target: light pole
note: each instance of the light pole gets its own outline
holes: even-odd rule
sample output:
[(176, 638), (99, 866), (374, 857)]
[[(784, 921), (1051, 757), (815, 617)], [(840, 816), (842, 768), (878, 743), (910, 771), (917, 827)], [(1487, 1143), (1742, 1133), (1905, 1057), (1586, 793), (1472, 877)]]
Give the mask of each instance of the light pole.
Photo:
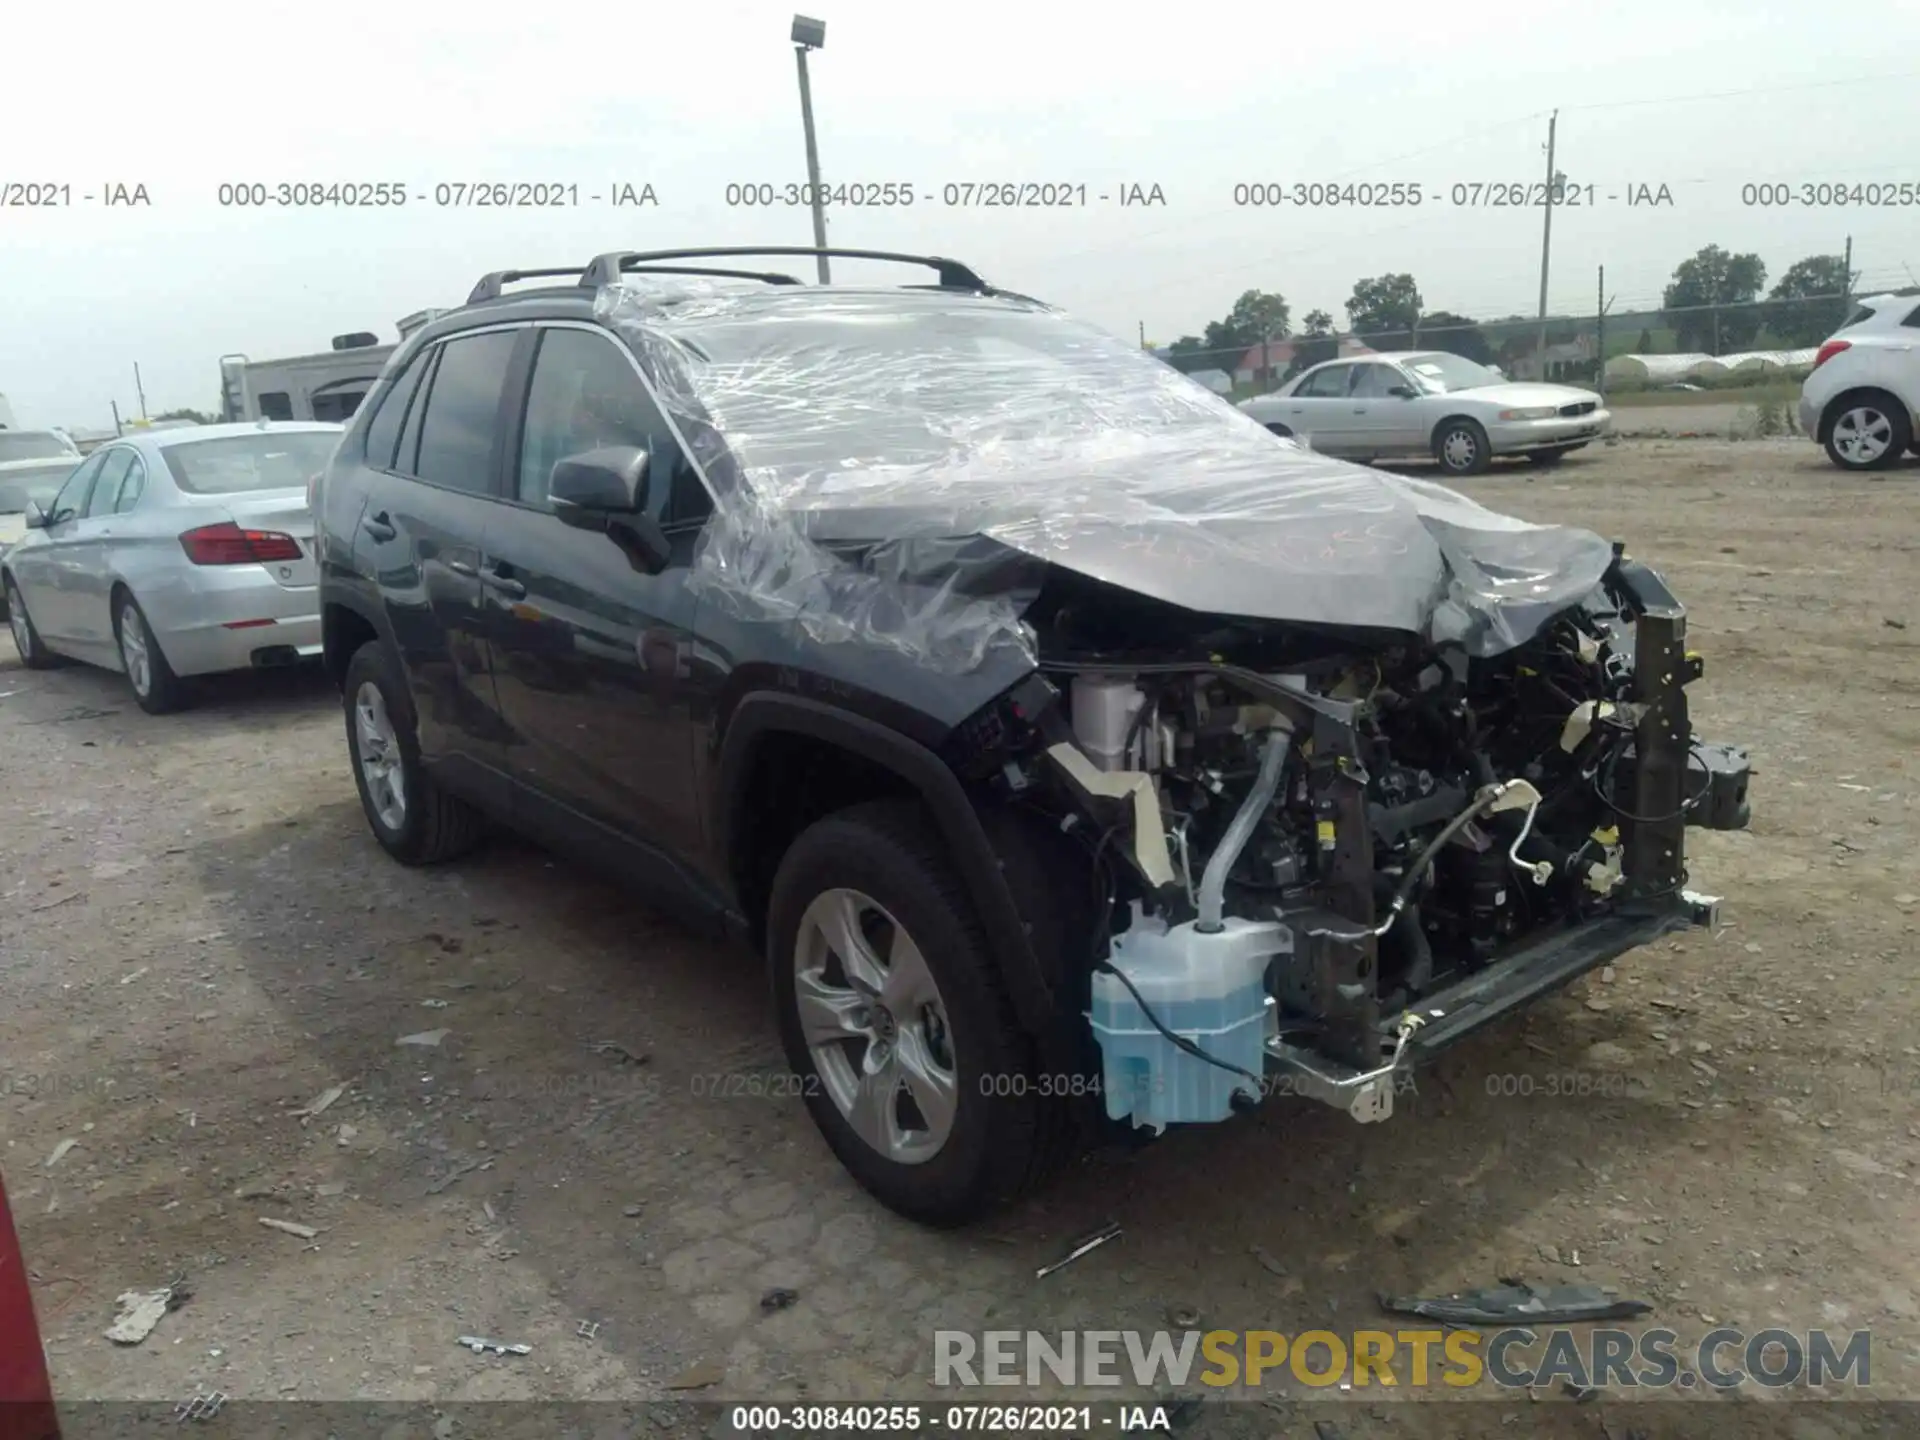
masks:
[[(827, 243), (824, 208), (814, 122), (812, 110), (807, 56), (809, 51), (823, 48), (825, 29), (823, 21), (796, 14), (792, 21), (791, 38), (795, 47), (804, 133), (815, 248), (824, 251)], [(828, 260), (824, 253), (816, 257), (819, 282), (824, 285), (831, 282)]]

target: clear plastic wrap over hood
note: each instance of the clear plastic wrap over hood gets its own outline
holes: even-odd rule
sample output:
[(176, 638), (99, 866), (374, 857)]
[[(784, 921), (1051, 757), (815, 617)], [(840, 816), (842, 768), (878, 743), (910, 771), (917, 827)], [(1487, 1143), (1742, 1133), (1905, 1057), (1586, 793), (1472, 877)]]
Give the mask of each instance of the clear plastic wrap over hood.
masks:
[(635, 349), (676, 426), (721, 497), (697, 552), (690, 583), (704, 600), (743, 618), (798, 625), (815, 640), (893, 645), (942, 670), (968, 671), (999, 645), (1033, 648), (1020, 619), (1040, 559), (1203, 614), (1399, 631), (1487, 655), (1513, 647), (1595, 588), (1611, 560), (1611, 545), (1588, 531), (1513, 520), (1444, 487), (1330, 459), (1273, 436), (1262, 425), (1148, 354), (1035, 301), (909, 289), (737, 288), (711, 281), (641, 277), (600, 291), (596, 309)]

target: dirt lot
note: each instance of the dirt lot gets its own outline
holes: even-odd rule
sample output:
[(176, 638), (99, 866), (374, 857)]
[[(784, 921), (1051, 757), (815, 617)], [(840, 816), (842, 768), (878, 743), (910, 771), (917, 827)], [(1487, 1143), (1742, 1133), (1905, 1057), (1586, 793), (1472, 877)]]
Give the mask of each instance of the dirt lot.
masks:
[[(1920, 903), (1920, 465), (1869, 480), (1840, 475), (1807, 442), (1647, 442), (1582, 453), (1554, 472), (1501, 471), (1470, 488), (1494, 506), (1628, 537), (1686, 599), (1708, 674), (1692, 693), (1702, 731), (1751, 744), (1757, 771), (1751, 832), (1691, 835), (1695, 886), (1724, 896), (1724, 929), (1650, 947), (1449, 1057), (1387, 1125), (1367, 1128), (1301, 1102), (1090, 1161), (1038, 1202), (979, 1232), (931, 1235), (880, 1211), (844, 1176), (793, 1099), (760, 1093), (780, 1069), (757, 964), (695, 941), (595, 879), (511, 840), (451, 869), (409, 873), (378, 852), (357, 809), (334, 696), (319, 677), (239, 676), (178, 717), (143, 716), (115, 676), (80, 668), (27, 673), (0, 638), (0, 751), (8, 835), (0, 878), (0, 1147), (63, 1396), (174, 1401), (213, 1387), (239, 1398), (649, 1398), (696, 1364), (721, 1370), (706, 1398), (927, 1396), (935, 1328), (1165, 1328), (1170, 1307), (1192, 1308), (1207, 1327), (1341, 1330), (1377, 1324), (1376, 1291), (1445, 1291), (1511, 1274), (1618, 1285), (1689, 1341), (1718, 1325), (1871, 1328), (1876, 1394), (1920, 1400), (1920, 1004), (1914, 970)], [(1349, 1435), (1459, 1432), (1459, 1405), (1405, 1406), (1410, 1391), (1308, 1392), (1288, 1381), (1291, 1397), (1334, 1404)], [(195, 1293), (136, 1349), (104, 1340), (119, 1293), (184, 1276)], [(1033, 1271), (1110, 1217), (1125, 1235), (1045, 1281)], [(1547, 1409), (1506, 1398), (1487, 1417), (1496, 1433), (1530, 1435)], [(532, 1345), (529, 1356), (480, 1358), (455, 1345), (464, 1334)], [(1837, 1412), (1802, 1413), (1804, 1435), (1865, 1433)], [(313, 1226), (313, 1241), (260, 1225), (261, 1216)], [(797, 1290), (793, 1307), (763, 1314), (763, 1291)], [(337, 1085), (344, 1095), (310, 1119), (298, 1112)], [(444, 1028), (439, 1045), (395, 1043)]]

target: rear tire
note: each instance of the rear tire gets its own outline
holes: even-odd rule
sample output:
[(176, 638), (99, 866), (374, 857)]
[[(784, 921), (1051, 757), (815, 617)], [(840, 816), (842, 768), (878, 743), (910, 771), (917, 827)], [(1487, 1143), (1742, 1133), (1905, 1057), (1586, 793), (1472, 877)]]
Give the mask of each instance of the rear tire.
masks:
[(9, 623), (14, 641), (24, 666), (29, 669), (40, 670), (53, 668), (57, 663), (57, 659), (40, 638), (25, 605), (24, 599), (13, 576), (7, 575), (4, 588), (8, 609)]
[(342, 686), (348, 749), (363, 810), (376, 839), (389, 854), (406, 865), (425, 865), (453, 859), (472, 850), (484, 834), (485, 821), (479, 810), (444, 790), (422, 765), (409, 694), (381, 641), (366, 641), (350, 659)]
[(1915, 442), (1911, 420), (1904, 406), (1894, 397), (1879, 391), (1862, 391), (1844, 395), (1832, 403), (1823, 425), (1823, 444), (1831, 462), (1842, 469), (1861, 473), (1892, 467)]
[(1445, 422), (1435, 431), (1433, 439), (1433, 453), (1443, 470), (1450, 475), (1461, 476), (1478, 475), (1488, 471), (1492, 459), (1490, 443), (1483, 427), (1477, 421), (1462, 417)]
[(123, 589), (114, 593), (114, 629), (123, 667), (137, 703), (147, 714), (160, 715), (182, 708), (188, 698), (186, 686), (173, 672), (139, 605), (130, 593)]
[[(891, 1210), (940, 1228), (965, 1224), (1042, 1185), (1075, 1151), (1072, 1115), (1066, 1101), (1041, 1091), (1035, 1047), (1014, 1016), (990, 944), (937, 832), (915, 802), (885, 801), (852, 807), (815, 823), (788, 848), (773, 883), (766, 928), (779, 1034), (809, 1111), (830, 1148), (859, 1183)], [(868, 1087), (886, 1087), (885, 1097), (874, 1101)], [(842, 949), (859, 951), (850, 965)]]

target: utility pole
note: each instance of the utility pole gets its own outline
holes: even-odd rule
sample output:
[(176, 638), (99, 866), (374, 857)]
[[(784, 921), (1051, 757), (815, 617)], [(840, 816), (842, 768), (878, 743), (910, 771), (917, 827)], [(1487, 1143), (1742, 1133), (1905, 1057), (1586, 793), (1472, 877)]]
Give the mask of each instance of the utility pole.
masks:
[(144, 422), (148, 419), (147, 408), (138, 364), (136, 361), (133, 367), (136, 383), (136, 389), (139, 400), (141, 417)]
[[(795, 48), (802, 113), (815, 249), (824, 251), (827, 244), (824, 206), (807, 60), (808, 52), (824, 46), (824, 23), (817, 20), (795, 15), (791, 35)], [(830, 284), (829, 261), (824, 253), (816, 257), (819, 284)]]
[(1143, 320), (1139, 322), (1139, 340), (1140, 348), (1144, 350), (1148, 348), (1145, 335), (1144, 324)]
[(1539, 324), (1536, 358), (1541, 380), (1545, 379), (1545, 351), (1547, 343), (1547, 315), (1551, 226), (1557, 175), (1555, 160), (1557, 108), (1550, 117), (1546, 150), (1547, 154), (1546, 175), (1547, 183), (1543, 213), (1543, 233), (1538, 312)]
[(117, 400), (110, 400), (110, 405), (113, 414), (116, 437), (124, 435), (124, 429), (117, 405)]
[(1598, 351), (1596, 388), (1604, 403), (1606, 396), (1606, 368), (1607, 358), (1605, 340), (1605, 320), (1612, 303), (1606, 296), (1604, 278), (1604, 265), (1599, 266), (1597, 302), (1597, 343)]
[(1850, 314), (1854, 276), (1852, 265), (1852, 236), (1846, 236), (1843, 263), (1842, 291), (1843, 305), (1843, 321), (1846, 314)]

